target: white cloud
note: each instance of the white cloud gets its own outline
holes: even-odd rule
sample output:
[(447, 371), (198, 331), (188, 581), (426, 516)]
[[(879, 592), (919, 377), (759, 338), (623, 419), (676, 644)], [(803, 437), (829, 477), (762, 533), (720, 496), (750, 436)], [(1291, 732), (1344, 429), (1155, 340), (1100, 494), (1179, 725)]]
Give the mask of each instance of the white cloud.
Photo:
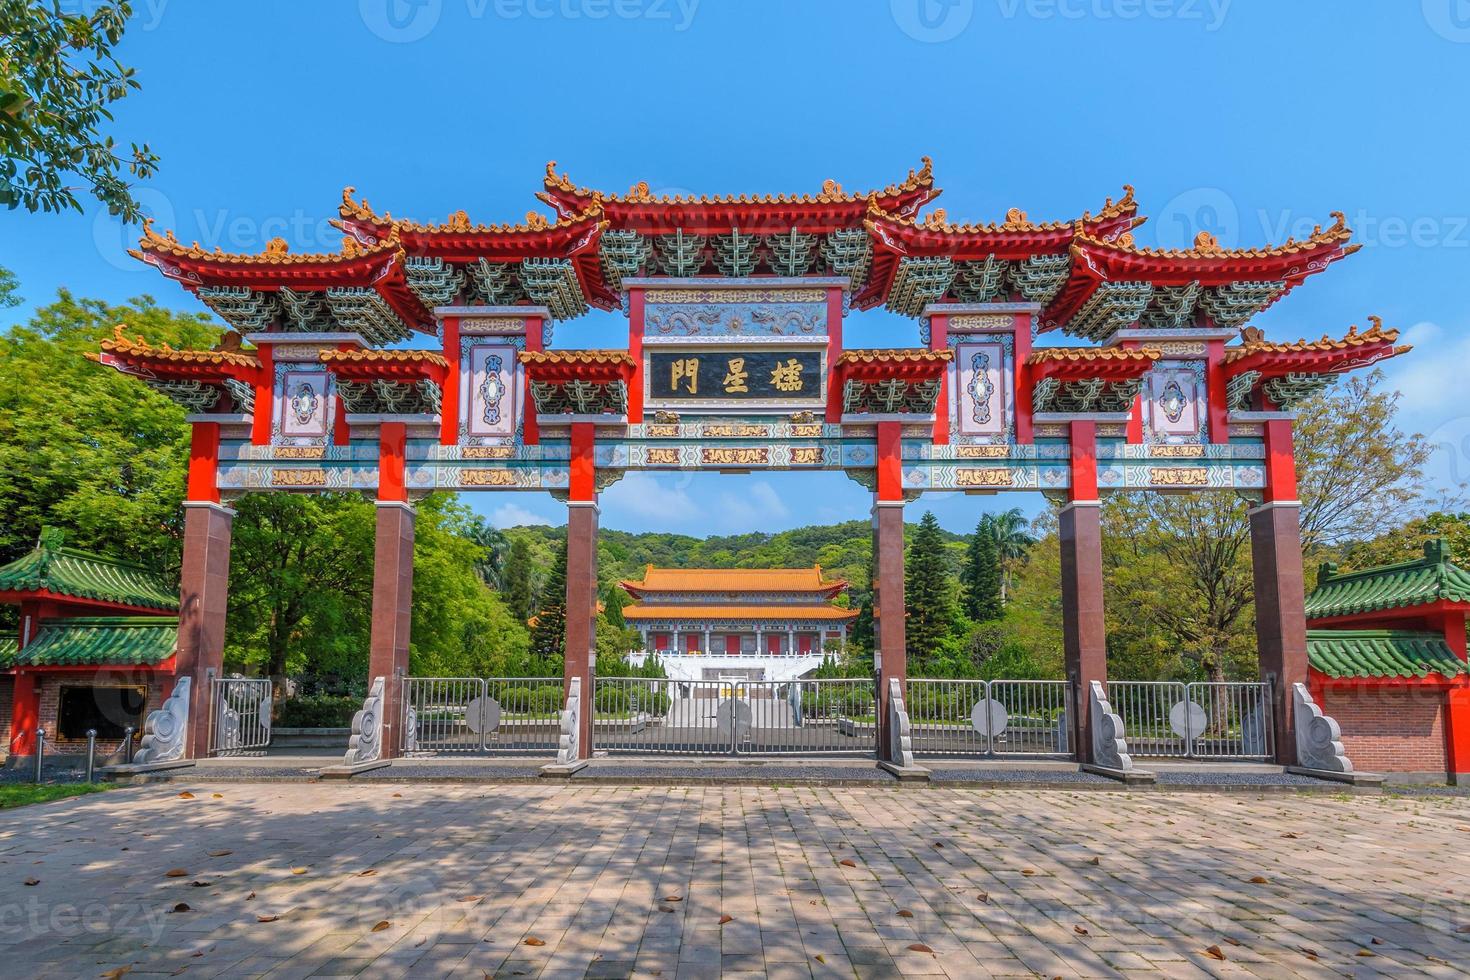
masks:
[(682, 487), (664, 484), (684, 477), (662, 478), (654, 474), (633, 471), (629, 473), (603, 493), (601, 503), (606, 516), (603, 522), (609, 524), (621, 519), (633, 518), (654, 522), (658, 525), (686, 523), (702, 516), (703, 512)]
[(550, 525), (550, 521), (515, 503), (506, 503), (495, 508), (490, 516), (490, 522), (494, 527), (502, 529), (518, 526), (539, 525)]
[(771, 530), (774, 522), (784, 522), (790, 515), (790, 511), (781, 497), (768, 481), (758, 480), (744, 493), (720, 492), (714, 512), (721, 530), (738, 532), (742, 531)]

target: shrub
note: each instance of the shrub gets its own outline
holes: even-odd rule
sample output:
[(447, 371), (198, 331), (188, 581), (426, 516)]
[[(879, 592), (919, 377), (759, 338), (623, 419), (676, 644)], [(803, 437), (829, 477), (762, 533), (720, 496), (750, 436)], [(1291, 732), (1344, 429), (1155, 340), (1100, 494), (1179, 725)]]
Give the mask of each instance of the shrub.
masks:
[(595, 707), (597, 711), (610, 714), (622, 713), (629, 710), (627, 693), (621, 687), (608, 686), (597, 688), (595, 695)]
[(344, 695), (314, 694), (294, 698), (281, 703), (275, 725), (284, 728), (343, 728), (350, 727), (354, 714), (363, 707), (363, 700)]

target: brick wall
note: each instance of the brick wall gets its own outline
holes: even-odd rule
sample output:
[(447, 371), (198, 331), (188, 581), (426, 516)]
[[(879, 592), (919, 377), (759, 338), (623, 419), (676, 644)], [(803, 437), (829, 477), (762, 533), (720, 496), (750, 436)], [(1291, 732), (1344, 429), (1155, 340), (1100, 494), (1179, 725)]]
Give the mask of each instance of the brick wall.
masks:
[(9, 747), (8, 741), (12, 718), (13, 706), (13, 696), (15, 679), (13, 675), (0, 675), (0, 736), (6, 739), (5, 743), (0, 745), (0, 756), (8, 755)]
[(1398, 773), (1445, 773), (1447, 768), (1444, 722), (1444, 696), (1443, 692), (1418, 689), (1380, 689), (1326, 690), (1323, 711), (1339, 723), (1346, 752), (1356, 769), (1373, 772)]

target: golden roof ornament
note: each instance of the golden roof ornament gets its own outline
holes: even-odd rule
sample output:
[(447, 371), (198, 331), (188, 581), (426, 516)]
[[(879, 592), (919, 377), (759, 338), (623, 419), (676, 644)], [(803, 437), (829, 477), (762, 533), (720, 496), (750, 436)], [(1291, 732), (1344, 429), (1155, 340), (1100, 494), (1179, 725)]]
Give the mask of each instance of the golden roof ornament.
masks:
[(212, 349), (217, 352), (238, 353), (242, 350), (242, 336), (237, 330), (226, 330)]
[(344, 235), (341, 242), (341, 254), (346, 257), (354, 257), (358, 255), (360, 251), (360, 245), (356, 238), (350, 235)]
[(470, 219), (466, 211), (461, 209), (455, 211), (450, 214), (446, 222), (445, 226), (447, 230), (455, 232), (468, 232), (471, 227)]
[(1220, 245), (1216, 236), (1207, 231), (1201, 231), (1195, 236), (1193, 248), (1196, 252), (1207, 254), (1222, 254), (1224, 250)]
[(550, 224), (545, 216), (535, 210), (526, 212), (525, 220), (525, 224), (531, 231), (543, 231), (549, 228)]
[(1265, 338), (1264, 332), (1261, 328), (1253, 326), (1247, 326), (1240, 329), (1240, 337), (1242, 342), (1247, 344), (1263, 342)]
[(1003, 226), (1008, 229), (1017, 229), (1030, 227), (1030, 223), (1026, 212), (1022, 209), (1013, 207), (1007, 210), (1006, 215), (1006, 219)]
[(289, 246), (286, 240), (281, 237), (273, 237), (266, 244), (264, 254), (268, 256), (283, 256), (289, 254)]

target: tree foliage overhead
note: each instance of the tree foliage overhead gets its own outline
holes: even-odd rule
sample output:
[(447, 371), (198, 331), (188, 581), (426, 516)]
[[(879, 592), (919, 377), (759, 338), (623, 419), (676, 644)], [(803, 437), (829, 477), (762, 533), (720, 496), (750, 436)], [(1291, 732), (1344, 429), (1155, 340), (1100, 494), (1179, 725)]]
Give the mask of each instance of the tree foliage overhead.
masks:
[(965, 616), (977, 622), (990, 622), (1000, 618), (1003, 611), (1001, 561), (992, 515), (985, 515), (978, 524), (968, 546), (966, 562), (961, 581)]
[(133, 9), (128, 0), (101, 0), (80, 6), (91, 9), (73, 13), (57, 0), (0, 0), (0, 154), (0, 203), (6, 207), (49, 212), (83, 208), (79, 195), (88, 193), (106, 206), (109, 212), (131, 222), (143, 216), (124, 176), (145, 180), (155, 172), (159, 160), (146, 144), (132, 143), (125, 152), (105, 129), (113, 120), (112, 105), (140, 87), (133, 69), (122, 64), (114, 53)]

